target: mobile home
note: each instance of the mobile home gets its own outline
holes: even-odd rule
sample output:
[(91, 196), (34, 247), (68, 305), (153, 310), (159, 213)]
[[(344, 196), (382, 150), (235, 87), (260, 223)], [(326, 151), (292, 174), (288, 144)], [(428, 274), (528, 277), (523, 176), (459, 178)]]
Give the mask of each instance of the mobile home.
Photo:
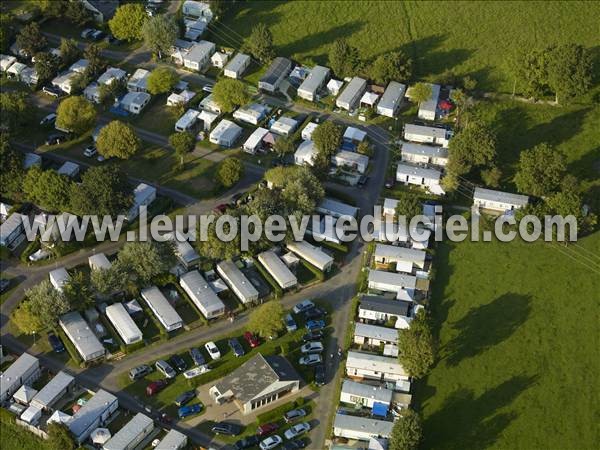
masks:
[(69, 339), (73, 344), (85, 362), (92, 361), (100, 358), (105, 355), (105, 349), (78, 311), (73, 311), (61, 316), (59, 320), (59, 324)]
[(222, 278), (244, 305), (252, 303), (257, 301), (259, 294), (257, 290), (237, 266), (232, 260), (224, 260), (217, 264), (217, 271)]
[(287, 248), (301, 258), (305, 260), (323, 272), (330, 270), (334, 261), (332, 257), (326, 253), (319, 247), (314, 246), (305, 241), (301, 241), (297, 242), (291, 242), (287, 244)]
[(268, 272), (275, 280), (282, 289), (286, 289), (291, 288), (297, 285), (297, 278), (279, 257), (271, 250), (269, 250), (258, 254), (258, 260)]
[(357, 105), (359, 101), (363, 94), (366, 90), (367, 86), (367, 82), (363, 79), (358, 77), (354, 77), (342, 92), (336, 100), (336, 107), (344, 109), (348, 111), (354, 110)]
[(154, 286), (141, 290), (141, 296), (146, 302), (153, 313), (165, 329), (169, 332), (176, 330), (183, 327), (184, 323), (182, 319), (175, 309), (163, 294), (158, 287)]
[(208, 319), (217, 317), (225, 313), (225, 305), (196, 269), (181, 276), (180, 281), (181, 286), (201, 313)]
[(106, 315), (125, 344), (128, 345), (141, 341), (143, 337), (142, 333), (125, 308), (122, 303), (116, 303), (106, 307)]

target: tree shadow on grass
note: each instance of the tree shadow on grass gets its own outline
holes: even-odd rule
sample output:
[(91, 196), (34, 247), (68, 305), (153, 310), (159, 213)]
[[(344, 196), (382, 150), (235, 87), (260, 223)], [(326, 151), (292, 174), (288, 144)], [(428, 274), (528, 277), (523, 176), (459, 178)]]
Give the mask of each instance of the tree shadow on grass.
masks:
[(473, 308), (461, 319), (451, 324), (452, 328), (458, 331), (458, 335), (444, 346), (445, 362), (450, 366), (456, 366), (464, 359), (474, 357), (505, 340), (521, 325), (526, 321), (531, 310), (530, 302), (531, 296), (508, 293), (497, 298), (488, 304)]
[(497, 412), (509, 405), (523, 392), (535, 383), (537, 377), (525, 376), (515, 376), (478, 396), (472, 390), (463, 388), (455, 391), (448, 397), (440, 409), (427, 418), (424, 423), (425, 447), (430, 447), (461, 450), (486, 448), (494, 444), (503, 431), (518, 415), (514, 412)]

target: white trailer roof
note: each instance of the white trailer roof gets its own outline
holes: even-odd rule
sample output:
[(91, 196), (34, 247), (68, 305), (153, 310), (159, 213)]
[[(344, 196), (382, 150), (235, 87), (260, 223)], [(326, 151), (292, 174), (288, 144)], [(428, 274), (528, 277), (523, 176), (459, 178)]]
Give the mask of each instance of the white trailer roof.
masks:
[(130, 344), (142, 340), (142, 333), (125, 308), (122, 303), (116, 303), (106, 307), (106, 315), (109, 319), (119, 334), (126, 344)]
[(175, 129), (187, 129), (195, 123), (199, 116), (200, 112), (194, 109), (188, 109), (178, 120), (175, 125)]
[(286, 265), (271, 249), (258, 255), (258, 260), (281, 287), (284, 288), (290, 287), (297, 284), (297, 278)]
[(423, 102), (419, 106), (419, 117), (421, 117), (423, 112), (429, 112), (436, 113), (438, 101), (441, 89), (441, 86), (437, 84), (430, 84), (431, 88), (431, 95), (429, 99)]
[(354, 336), (365, 337), (370, 339), (374, 339), (381, 340), (388, 342), (396, 342), (398, 339), (398, 329), (390, 328), (357, 322), (355, 325)]
[(416, 286), (416, 277), (411, 275), (398, 273), (389, 272), (377, 270), (370, 270), (368, 278), (369, 283), (377, 283), (388, 284), (399, 288), (403, 288), (414, 289)]
[(426, 257), (426, 252), (422, 250), (384, 244), (377, 244), (375, 250), (375, 258), (388, 258), (396, 260), (404, 260), (419, 264), (423, 264)]
[(113, 266), (104, 253), (99, 253), (93, 255), (88, 258), (88, 264), (92, 270), (110, 269)]
[(488, 189), (477, 187), (474, 192), (474, 199), (503, 203), (506, 203), (519, 206), (523, 206), (527, 205), (528, 201), (528, 196), (506, 192)]
[(373, 354), (354, 351), (348, 351), (346, 364), (347, 368), (356, 368), (366, 370), (370, 370), (382, 373), (396, 374), (402, 376), (408, 376), (401, 364), (399, 363), (397, 358), (386, 357)]
[(61, 175), (65, 175), (69, 177), (72, 177), (76, 175), (79, 171), (80, 166), (77, 164), (73, 162), (69, 161), (67, 161), (58, 169), (57, 173)]
[(105, 354), (105, 349), (98, 339), (89, 327), (87, 323), (77, 311), (73, 311), (60, 317), (59, 323), (80, 354), (85, 360), (94, 359)]
[(243, 303), (247, 303), (256, 300), (259, 294), (257, 290), (248, 279), (236, 265), (232, 260), (224, 260), (217, 264), (217, 271), (230, 286), (234, 292)]
[[(393, 393), (394, 392), (381, 386), (375, 386), (357, 382), (345, 378), (342, 388), (342, 393), (348, 394), (360, 397), (372, 399), (375, 401), (382, 402), (387, 404), (391, 403)], [(391, 330), (393, 331), (397, 333), (397, 330)]]
[(314, 246), (304, 241), (300, 241), (298, 242), (291, 242), (287, 244), (287, 248), (316, 267), (321, 270), (326, 270), (333, 264), (333, 258), (326, 253), (319, 247)]
[(395, 110), (396, 106), (400, 103), (405, 94), (406, 90), (406, 85), (395, 81), (390, 81), (383, 94), (380, 100), (378, 105), (378, 109), (384, 109)]
[(358, 208), (331, 198), (324, 198), (320, 204), (316, 207), (316, 211), (323, 214), (330, 214), (335, 217), (347, 216), (356, 217), (358, 212)]
[(181, 285), (194, 303), (203, 314), (211, 316), (210, 315), (218, 312), (224, 310), (225, 306), (224, 304), (197, 270), (193, 270), (181, 276), (180, 281)]
[(298, 91), (307, 92), (305, 93), (315, 94), (318, 89), (322, 86), (325, 80), (329, 75), (330, 69), (326, 67), (317, 65), (318, 66), (314, 66), (307, 78), (303, 82), (298, 89)]
[(163, 439), (159, 443), (155, 449), (158, 450), (176, 450), (182, 448), (186, 445), (187, 441), (187, 436), (180, 432), (172, 428)]
[(433, 157), (448, 158), (448, 149), (444, 147), (426, 145), (422, 144), (418, 144), (407, 142), (402, 144), (402, 148), (401, 150), (402, 154), (409, 154), (425, 156), (429, 157)]
[(61, 267), (54, 270), (49, 273), (49, 277), (52, 284), (57, 290), (61, 291), (64, 287), (70, 280), (70, 275), (64, 267)]
[(0, 399), (4, 399), (8, 392), (14, 392), (16, 389), (15, 383), (20, 384), (19, 380), (34, 368), (39, 368), (39, 359), (27, 353), (23, 353), (20, 357), (9, 366), (0, 376)]
[(112, 394), (104, 390), (100, 389), (78, 410), (67, 425), (70, 431), (77, 437), (81, 436), (86, 431), (104, 412), (108, 410), (113, 403), (117, 402), (117, 398)]
[(397, 165), (396, 176), (409, 176), (420, 177), (426, 179), (437, 181), (441, 178), (441, 173), (438, 169), (426, 168), (401, 163)]
[(43, 409), (48, 408), (54, 404), (62, 394), (74, 381), (74, 377), (62, 371), (60, 371), (42, 388), (32, 400), (32, 404), (33, 404)]
[(157, 286), (152, 286), (142, 290), (141, 295), (162, 324), (168, 330), (179, 328), (183, 325), (183, 320)]
[(243, 146), (246, 149), (250, 149), (254, 150), (261, 142), (264, 136), (270, 131), (264, 128), (260, 127), (254, 130), (254, 131), (248, 138), (244, 143)]
[(354, 77), (342, 92), (338, 98), (335, 104), (348, 104), (351, 108), (356, 100), (357, 101), (356, 97), (363, 92), (366, 88), (367, 81), (359, 77)]
[(432, 126), (413, 124), (406, 124), (404, 128), (404, 135), (411, 134), (431, 137), (439, 139), (445, 139), (449, 133), (446, 128)]
[(140, 433), (151, 425), (153, 429), (153, 420), (147, 416), (141, 413), (138, 413), (126, 424), (107, 442), (103, 445), (103, 450), (122, 450), (128, 448), (140, 434)]
[(379, 420), (363, 417), (347, 415), (348, 414), (336, 414), (334, 422), (334, 430), (336, 429), (352, 431), (358, 432), (362, 434), (367, 433), (373, 436), (387, 437), (391, 434), (394, 423), (383, 420)]

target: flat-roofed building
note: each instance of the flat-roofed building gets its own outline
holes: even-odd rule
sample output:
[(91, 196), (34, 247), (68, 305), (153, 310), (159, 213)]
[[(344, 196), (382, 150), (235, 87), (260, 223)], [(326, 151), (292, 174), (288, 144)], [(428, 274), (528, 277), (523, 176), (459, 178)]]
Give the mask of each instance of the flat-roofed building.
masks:
[(442, 195), (445, 193), (440, 184), (442, 174), (440, 170), (432, 168), (427, 168), (404, 163), (398, 163), (396, 171), (396, 181), (403, 183), (407, 185), (409, 184), (423, 187), (432, 193), (438, 195)]
[(61, 398), (69, 391), (74, 382), (74, 377), (62, 371), (59, 371), (34, 397), (31, 401), (31, 404), (43, 410), (48, 410)]
[(127, 89), (132, 92), (147, 92), (147, 83), (150, 73), (147, 69), (138, 68), (129, 79), (127, 85)]
[(6, 401), (23, 385), (31, 385), (38, 379), (41, 373), (39, 359), (27, 353), (23, 353), (20, 357), (15, 360), (4, 372), (0, 374), (0, 404)]
[(415, 164), (430, 164), (443, 167), (447, 165), (448, 161), (448, 149), (443, 147), (410, 143), (406, 143), (402, 144), (401, 155), (402, 161)]
[(474, 192), (473, 199), (473, 204), (479, 208), (502, 212), (511, 211), (525, 207), (528, 203), (528, 196), (494, 190), (477, 187)]
[(361, 174), (365, 173), (368, 167), (369, 161), (369, 157), (365, 155), (355, 152), (351, 151), (341, 150), (336, 153), (331, 159), (332, 162), (336, 167), (353, 170)]
[(368, 408), (372, 408), (375, 403), (382, 403), (389, 406), (392, 403), (393, 391), (381, 386), (376, 386), (357, 382), (346, 378), (343, 382), (340, 399), (341, 402), (360, 406)]
[(384, 324), (391, 320), (395, 322), (394, 327), (397, 329), (408, 328), (413, 312), (414, 305), (412, 301), (402, 300), (378, 296), (370, 296), (361, 296), (359, 307), (359, 318), (363, 320), (372, 321), (376, 323)]
[(301, 142), (294, 154), (294, 163), (297, 165), (306, 165), (313, 166), (315, 161), (318, 154), (318, 150), (312, 140), (305, 140)]
[(314, 246), (305, 241), (300, 241), (298, 242), (291, 242), (287, 244), (287, 249), (295, 254), (320, 270), (324, 272), (330, 270), (333, 265), (334, 259), (329, 255), (323, 251), (320, 247)]
[(242, 132), (242, 128), (233, 122), (228, 120), (224, 119), (216, 126), (210, 134), (209, 137), (210, 142), (224, 147), (232, 147), (240, 136)]
[(347, 351), (346, 372), (348, 376), (352, 378), (377, 380), (382, 382), (393, 381), (408, 380), (409, 376), (399, 362), (397, 358), (391, 358), (362, 352), (352, 351)]
[(406, 92), (406, 85), (395, 81), (390, 81), (381, 98), (377, 106), (376, 110), (378, 114), (393, 118), (396, 116), (403, 99)]
[(318, 213), (331, 216), (335, 218), (339, 218), (345, 216), (353, 217), (356, 218), (358, 213), (358, 208), (353, 206), (331, 198), (325, 197), (314, 210)]
[(113, 266), (104, 253), (98, 253), (88, 257), (88, 263), (91, 270), (105, 270), (109, 269)]
[(373, 439), (381, 438), (388, 439), (392, 432), (394, 422), (364, 417), (354, 416), (339, 413), (335, 415), (333, 427), (334, 436), (349, 439), (363, 441), (369, 441)]
[(271, 250), (269, 250), (258, 254), (258, 260), (268, 272), (275, 280), (282, 289), (290, 289), (298, 284), (297, 278), (280, 258)]
[(373, 347), (378, 347), (382, 344), (386, 345), (389, 344), (397, 344), (398, 336), (398, 330), (394, 328), (390, 328), (364, 323), (357, 322), (355, 325), (354, 334), (354, 343), (361, 345), (367, 345)]
[(296, 129), (298, 125), (298, 121), (292, 118), (283, 116), (285, 117), (281, 117), (271, 125), (270, 130), (275, 133), (279, 135), (286, 136), (290, 136)]
[(363, 79), (358, 77), (354, 77), (342, 92), (336, 100), (336, 106), (345, 110), (350, 111), (354, 109), (358, 104), (367, 87), (367, 82)]
[(418, 116), (421, 119), (432, 121), (436, 121), (437, 110), (438, 104), (441, 88), (441, 86), (437, 84), (431, 84), (431, 95), (429, 99), (423, 102), (419, 105)]
[(242, 106), (236, 110), (233, 114), (233, 118), (253, 125), (258, 125), (266, 116), (268, 112), (268, 108), (260, 103), (253, 103), (248, 105)]
[(237, 53), (234, 57), (224, 68), (224, 76), (231, 78), (237, 79), (241, 78), (245, 70), (247, 69), (251, 62), (251, 56), (241, 53)]
[(401, 262), (408, 262), (420, 269), (423, 269), (425, 265), (426, 252), (422, 250), (384, 244), (377, 244), (374, 253), (374, 258), (376, 263), (385, 264), (395, 264)]
[(153, 313), (165, 329), (169, 332), (176, 330), (183, 327), (184, 323), (181, 317), (163, 294), (158, 287), (154, 286), (141, 290), (141, 296), (146, 302)]
[(248, 153), (254, 154), (260, 148), (261, 148), (264, 137), (270, 132), (265, 128), (259, 127), (250, 135), (243, 145), (243, 150)]
[(430, 143), (440, 145), (447, 148), (453, 132), (442, 126), (433, 126), (414, 124), (406, 124), (404, 127), (404, 140), (421, 143)]
[(244, 305), (252, 303), (257, 301), (259, 296), (259, 292), (237, 266), (232, 260), (224, 260), (217, 264), (217, 271), (222, 278), (231, 289), (241, 302)]
[(413, 291), (416, 287), (416, 277), (408, 274), (390, 272), (378, 270), (370, 270), (368, 278), (368, 288), (381, 291), (397, 293), (400, 290), (404, 290)]
[(70, 275), (64, 267), (60, 267), (51, 271), (49, 274), (49, 279), (53, 287), (58, 291), (62, 292), (64, 288), (70, 281)]
[(188, 109), (177, 121), (175, 125), (175, 131), (182, 132), (189, 131), (196, 123), (200, 114), (200, 112), (194, 109)]
[(86, 362), (98, 359), (105, 355), (105, 349), (104, 347), (90, 328), (79, 312), (75, 311), (62, 315), (59, 320), (59, 324), (82, 358)]
[(120, 303), (116, 303), (106, 307), (106, 315), (123, 341), (128, 345), (141, 341), (143, 337), (142, 333), (123, 305)]
[(219, 298), (202, 276), (197, 270), (193, 270), (181, 276), (180, 281), (181, 286), (201, 313), (208, 319), (214, 318), (224, 314), (225, 310), (225, 305)]
[(73, 435), (77, 443), (80, 444), (86, 440), (93, 430), (106, 424), (111, 415), (118, 409), (118, 399), (112, 394), (104, 390), (100, 389), (72, 416), (71, 420), (67, 422), (67, 426)]
[(155, 450), (178, 450), (186, 448), (188, 441), (188, 439), (186, 435), (172, 428), (166, 435), (158, 444), (155, 448)]
[(282, 57), (276, 57), (271, 64), (263, 77), (258, 81), (258, 88), (269, 92), (274, 93), (279, 87), (281, 83), (288, 75), (292, 69), (292, 63), (289, 59)]
[(23, 220), (28, 220), (27, 216), (17, 213), (12, 213), (0, 226), (0, 244), (10, 250), (13, 250), (18, 247), (21, 242), (26, 238)]
[(329, 68), (317, 65), (312, 69), (310, 73), (300, 86), (297, 91), (298, 96), (306, 100), (311, 101), (318, 100), (318, 92), (327, 82), (329, 78), (330, 72)]
[(135, 220), (139, 216), (140, 208), (144, 206), (147, 207), (156, 199), (157, 194), (157, 190), (156, 188), (145, 183), (141, 183), (136, 186), (133, 192), (134, 200), (133, 204), (128, 213), (127, 220), (131, 221)]
[(103, 445), (103, 450), (134, 450), (154, 429), (154, 421), (149, 417), (142, 413), (138, 413)]
[(188, 51), (183, 56), (183, 65), (187, 68), (196, 71), (201, 71), (209, 62), (212, 55), (216, 49), (215, 43), (203, 40), (194, 43)]

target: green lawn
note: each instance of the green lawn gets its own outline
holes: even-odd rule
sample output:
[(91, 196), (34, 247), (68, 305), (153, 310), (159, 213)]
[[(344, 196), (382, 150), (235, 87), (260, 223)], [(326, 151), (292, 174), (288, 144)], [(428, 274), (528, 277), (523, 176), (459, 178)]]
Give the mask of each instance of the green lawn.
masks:
[(482, 88), (509, 91), (513, 85), (504, 74), (505, 60), (515, 49), (543, 47), (551, 43), (570, 41), (597, 48), (600, 5), (596, 2), (534, 2), (387, 2), (365, 1), (344, 2), (340, 1), (320, 2), (301, 1), (287, 2), (256, 1), (236, 3), (215, 36), (209, 37), (220, 45), (235, 45), (239, 48), (242, 38), (247, 37), (255, 23), (266, 23), (272, 31), (278, 54), (292, 57), (302, 62), (326, 63), (330, 44), (338, 38), (347, 38), (350, 44), (357, 47), (362, 57), (369, 59), (388, 51), (403, 50), (414, 60), (416, 77), (433, 77), (447, 69), (453, 69), (459, 74), (468, 74), (477, 78)]
[(591, 259), (599, 266), (600, 232), (572, 245), (585, 266), (560, 253), (565, 250), (542, 243), (444, 243), (439, 245), (435, 258), (436, 279), (433, 287), (432, 308), (441, 339), (440, 360), (427, 379), (418, 385), (415, 397), (424, 417), (425, 448), (446, 449), (589, 449), (597, 447), (598, 379), (600, 375), (598, 357), (598, 304), (600, 288), (599, 268), (593, 269)]
[(29, 450), (54, 450), (47, 442), (30, 432), (26, 429), (14, 423), (14, 416), (3, 408), (0, 412), (0, 432), (2, 448), (10, 449)]

